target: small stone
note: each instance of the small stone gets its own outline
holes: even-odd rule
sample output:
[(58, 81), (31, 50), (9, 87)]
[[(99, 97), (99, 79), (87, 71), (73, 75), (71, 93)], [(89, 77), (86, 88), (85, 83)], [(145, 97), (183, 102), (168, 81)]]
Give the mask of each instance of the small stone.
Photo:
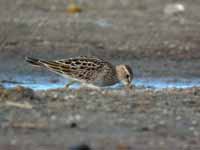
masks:
[(119, 144), (118, 146), (117, 144), (117, 150), (130, 150), (130, 147), (127, 145), (123, 144)]
[(46, 92), (42, 92), (41, 95), (41, 97), (46, 97), (47, 93), (46, 95)]
[(75, 145), (70, 147), (69, 150), (91, 150), (90, 146), (86, 144), (81, 144), (79, 145)]
[(165, 142), (164, 141), (160, 141), (159, 144), (160, 146), (165, 145)]
[(74, 99), (76, 97), (73, 95), (67, 95), (63, 98), (66, 100), (70, 99)]
[(12, 144), (10, 145), (14, 145), (18, 142), (17, 141), (16, 139), (12, 139), (10, 143)]
[(70, 3), (66, 9), (66, 12), (72, 14), (79, 13), (83, 10), (77, 5), (78, 4), (72, 3), (71, 4)]
[(43, 43), (43, 45), (47, 45), (46, 46), (51, 44), (51, 42), (46, 40), (44, 40)]
[(54, 115), (52, 115), (51, 118), (52, 121), (55, 121), (57, 117)]
[(69, 127), (74, 128), (78, 126), (77, 123), (78, 121), (79, 123), (82, 117), (81, 116), (77, 114), (77, 115), (72, 116), (72, 115), (68, 117), (65, 121), (68, 126), (69, 124)]
[(140, 129), (144, 132), (146, 132), (150, 130), (149, 127), (143, 127)]
[(199, 136), (199, 132), (197, 131), (195, 131), (193, 132), (194, 136)]
[(16, 97), (15, 95), (15, 98), (19, 98), (18, 99), (23, 97), (27, 97), (32, 99), (34, 96), (34, 91), (32, 89), (23, 87), (24, 86), (17, 86), (14, 88), (10, 90), (14, 93), (15, 93)]
[(58, 8), (54, 5), (53, 4), (50, 8), (51, 11), (56, 11), (57, 9)]
[(149, 130), (153, 130), (155, 127), (155, 125), (153, 124), (151, 124), (148, 126)]
[(77, 115), (74, 116), (74, 118), (76, 121), (80, 121), (82, 117), (81, 116), (77, 114)]
[(113, 25), (109, 22), (103, 19), (99, 19), (101, 20), (97, 20), (96, 23), (97, 25), (103, 28), (110, 27)]
[(72, 123), (70, 122), (74, 121), (74, 117), (73, 116), (69, 116), (66, 120), (66, 123)]
[(123, 118), (119, 118), (118, 121), (119, 123), (123, 123), (127, 120)]
[(165, 125), (163, 124), (167, 123), (163, 120), (159, 121), (160, 126), (161, 125)]
[(167, 4), (164, 9), (164, 14), (168, 15), (172, 15), (186, 11), (185, 10), (185, 6), (183, 4), (179, 3), (170, 3), (172, 4)]
[(78, 126), (76, 122), (71, 122), (69, 125), (70, 128), (76, 128)]
[(194, 131), (196, 129), (193, 127), (194, 126), (190, 127), (189, 128), (190, 131)]
[(192, 120), (192, 125), (197, 125), (197, 121), (196, 120)]
[(178, 121), (182, 119), (182, 117), (181, 116), (177, 116), (176, 119), (176, 121)]
[(53, 98), (58, 98), (58, 93), (53, 93)]
[(168, 114), (168, 110), (166, 109), (164, 109), (163, 112), (164, 115), (167, 115)]

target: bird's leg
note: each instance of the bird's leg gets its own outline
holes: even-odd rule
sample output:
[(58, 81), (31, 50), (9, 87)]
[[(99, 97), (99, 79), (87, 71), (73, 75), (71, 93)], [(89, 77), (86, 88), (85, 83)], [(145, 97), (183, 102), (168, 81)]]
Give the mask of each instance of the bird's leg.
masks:
[(132, 84), (129, 84), (128, 87), (129, 89), (133, 89), (134, 88)]
[(64, 86), (67, 88), (68, 88), (75, 83), (77, 83), (77, 81), (72, 80), (68, 80), (70, 81)]
[(92, 84), (83, 83), (81, 84), (83, 88), (84, 87), (91, 89), (101, 90), (102, 89), (98, 86), (96, 86)]
[(130, 91), (134, 89), (134, 86), (131, 84), (127, 84), (125, 87), (126, 90)]

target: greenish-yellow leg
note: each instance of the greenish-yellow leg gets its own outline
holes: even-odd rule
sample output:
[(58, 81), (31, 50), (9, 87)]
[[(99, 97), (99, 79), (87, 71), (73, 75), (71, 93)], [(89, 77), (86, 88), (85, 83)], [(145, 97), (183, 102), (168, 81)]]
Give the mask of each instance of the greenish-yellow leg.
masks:
[(69, 80), (69, 82), (64, 86), (67, 88), (68, 88), (75, 83), (79, 83), (78, 82), (73, 80)]

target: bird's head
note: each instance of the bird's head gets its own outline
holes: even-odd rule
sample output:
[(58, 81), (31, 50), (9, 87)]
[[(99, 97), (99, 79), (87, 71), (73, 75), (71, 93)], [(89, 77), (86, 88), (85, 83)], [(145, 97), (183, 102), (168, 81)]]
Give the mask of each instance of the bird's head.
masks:
[(117, 76), (119, 81), (123, 83), (125, 86), (132, 87), (131, 83), (133, 78), (133, 73), (131, 67), (127, 65), (121, 64), (123, 65), (117, 65), (116, 68)]

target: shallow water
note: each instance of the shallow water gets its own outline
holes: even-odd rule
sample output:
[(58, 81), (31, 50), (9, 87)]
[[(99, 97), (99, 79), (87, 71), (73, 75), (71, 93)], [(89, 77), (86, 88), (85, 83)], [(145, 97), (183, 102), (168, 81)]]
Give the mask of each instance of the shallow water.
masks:
[[(148, 78), (136, 78), (132, 83), (134, 86), (139, 87), (146, 88), (155, 89), (174, 88), (183, 88), (200, 87), (200, 78), (175, 78), (171, 77), (165, 78), (154, 78), (150, 77)], [(2, 85), (6, 88), (12, 88), (18, 86), (18, 85), (30, 88), (36, 90), (46, 90), (50, 89), (61, 88), (65, 86), (69, 81), (67, 79), (61, 78), (51, 79), (51, 80), (47, 77), (35, 77), (34, 75), (34, 79), (32, 76), (25, 76), (21, 77), (16, 77), (16, 78), (9, 81), (5, 80), (7, 81), (2, 82)], [(71, 85), (68, 87), (72, 89), (76, 89), (80, 88), (80, 84), (78, 83), (76, 83)], [(121, 84), (117, 84), (110, 87), (108, 88), (118, 89), (122, 87), (122, 85)]]
[(200, 78), (188, 78), (190, 79), (184, 78), (178, 78), (178, 79), (171, 77), (167, 78), (139, 78), (135, 80), (135, 85), (139, 87), (141, 86), (147, 88), (161, 89), (168, 88), (187, 88), (196, 87), (200, 87)]

